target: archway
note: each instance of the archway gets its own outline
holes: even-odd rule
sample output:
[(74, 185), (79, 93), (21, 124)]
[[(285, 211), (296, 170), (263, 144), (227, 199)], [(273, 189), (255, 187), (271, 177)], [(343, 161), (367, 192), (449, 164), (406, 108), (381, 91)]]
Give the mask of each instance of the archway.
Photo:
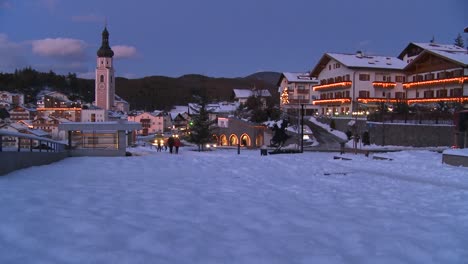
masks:
[(240, 138), (241, 146), (251, 146), (251, 140), (248, 134), (244, 133), (245, 134), (242, 134)]
[(262, 134), (258, 134), (256, 138), (256, 147), (259, 147), (263, 145), (264, 143), (263, 135)]
[(219, 144), (222, 146), (227, 146), (229, 145), (226, 135), (222, 134), (221, 136), (220, 134), (220, 140)]
[(238, 138), (235, 134), (231, 134), (229, 141), (230, 146), (234, 146), (238, 144)]

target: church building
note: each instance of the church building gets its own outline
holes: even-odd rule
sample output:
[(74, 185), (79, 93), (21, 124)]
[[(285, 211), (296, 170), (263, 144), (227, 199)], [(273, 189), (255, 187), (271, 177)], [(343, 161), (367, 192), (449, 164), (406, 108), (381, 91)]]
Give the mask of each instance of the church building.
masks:
[(109, 33), (105, 27), (102, 33), (102, 42), (101, 46), (97, 52), (97, 62), (95, 84), (95, 103), (97, 107), (107, 110), (114, 110), (115, 88), (115, 78), (113, 64), (113, 59), (114, 53), (109, 45)]

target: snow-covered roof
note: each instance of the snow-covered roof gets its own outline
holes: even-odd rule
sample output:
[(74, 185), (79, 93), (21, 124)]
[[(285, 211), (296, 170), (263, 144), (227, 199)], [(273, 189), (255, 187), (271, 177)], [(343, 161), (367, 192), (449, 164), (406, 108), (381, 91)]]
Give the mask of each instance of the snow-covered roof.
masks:
[[(423, 51), (427, 50), (432, 51), (437, 51), (458, 52), (466, 52), (467, 50), (458, 46), (451, 44), (428, 43), (420, 43), (410, 42), (401, 52), (398, 56), (398, 58), (404, 59), (402, 58), (407, 54), (411, 54), (412, 57), (418, 55)], [(414, 48), (416, 47), (420, 49), (420, 50), (415, 53)]]
[(417, 65), (421, 63), (421, 61), (425, 61), (426, 62), (429, 60), (430, 56), (436, 56), (451, 62), (459, 65), (463, 67), (467, 67), (468, 63), (468, 53), (454, 52), (441, 51), (435, 50), (426, 50), (422, 52), (419, 55), (405, 67), (405, 70), (413, 70), (417, 69)]
[(349, 68), (367, 68), (390, 69), (402, 69), (408, 64), (401, 60), (396, 57), (386, 56), (374, 56), (354, 54), (329, 53), (325, 53), (329, 56)]
[(255, 92), (257, 96), (264, 97), (271, 97), (271, 93), (267, 90), (266, 89), (262, 90), (258, 90), (242, 89), (233, 89), (234, 94), (236, 99), (245, 98), (247, 98), (253, 95), (254, 93)]
[(188, 112), (189, 107), (186, 105), (184, 106), (178, 105), (175, 106), (174, 105), (170, 112), (173, 113), (183, 113)]
[(452, 44), (448, 44), (428, 43), (415, 43), (413, 42), (411, 43), (425, 50), (437, 51), (441, 51), (460, 52), (466, 52), (467, 50), (461, 47)]
[(311, 71), (311, 76), (317, 77), (327, 65), (330, 60), (334, 60), (349, 68), (360, 68), (375, 69), (398, 70), (402, 70), (406, 67), (407, 63), (403, 61), (396, 57), (386, 56), (372, 56), (363, 54), (359, 52), (355, 54), (335, 53), (325, 53), (319, 61)]
[[(233, 112), (239, 107), (239, 103), (237, 102), (221, 102), (217, 103), (211, 103), (206, 105), (207, 112), (208, 111), (212, 113), (219, 113), (217, 114), (224, 113), (228, 113), (228, 114)], [(199, 105), (194, 103), (190, 103), (189, 106), (191, 110), (191, 113), (195, 114), (199, 111), (196, 110), (199, 108)]]
[(43, 130), (39, 129), (27, 129), (28, 133), (29, 133), (36, 136), (41, 137), (45, 137), (50, 135), (49, 133)]
[(465, 52), (450, 52), (438, 50), (431, 50), (430, 52), (449, 59), (450, 60), (451, 60), (458, 63), (463, 64), (466, 66), (468, 65), (468, 54), (465, 50)]
[(128, 102), (121, 97), (116, 94), (115, 95), (115, 100), (114, 98), (115, 102), (120, 102), (129, 104), (128, 103)]
[(9, 125), (9, 126), (19, 131), (22, 130), (26, 130), (29, 128), (25, 125), (20, 123), (12, 123), (10, 124)]
[(301, 73), (297, 72), (283, 72), (281, 77), (280, 80), (281, 82), (282, 77), (286, 78), (288, 81), (289, 82), (293, 82), (312, 83), (316, 83), (319, 81), (315, 78), (309, 76), (311, 75), (307, 72), (306, 73), (302, 72)]

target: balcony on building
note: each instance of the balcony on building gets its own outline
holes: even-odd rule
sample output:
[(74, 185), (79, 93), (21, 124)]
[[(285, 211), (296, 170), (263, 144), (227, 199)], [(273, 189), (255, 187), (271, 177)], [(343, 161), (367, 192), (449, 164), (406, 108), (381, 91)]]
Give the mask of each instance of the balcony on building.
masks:
[(344, 98), (340, 98), (322, 99), (318, 99), (313, 101), (313, 105), (338, 105), (347, 104), (351, 103), (351, 98), (349, 97), (342, 97)]
[(403, 83), (403, 89), (420, 88), (428, 88), (436, 86), (452, 85), (468, 83), (468, 76), (463, 75), (463, 70), (453, 70), (455, 71), (440, 72), (436, 74), (434, 73), (428, 73), (423, 75), (421, 74), (413, 76), (412, 82), (407, 82)]
[(289, 99), (289, 104), (308, 104), (310, 103), (308, 99)]
[(388, 89), (392, 89), (396, 87), (396, 82), (387, 82), (375, 81), (372, 83), (374, 88), (381, 88)]
[(337, 89), (344, 89), (349, 88), (352, 86), (352, 82), (349, 80), (349, 76), (341, 77), (343, 76), (338, 76), (334, 78), (332, 78), (324, 79), (320, 81), (320, 85), (317, 85), (313, 87), (314, 92), (315, 91), (328, 90)]

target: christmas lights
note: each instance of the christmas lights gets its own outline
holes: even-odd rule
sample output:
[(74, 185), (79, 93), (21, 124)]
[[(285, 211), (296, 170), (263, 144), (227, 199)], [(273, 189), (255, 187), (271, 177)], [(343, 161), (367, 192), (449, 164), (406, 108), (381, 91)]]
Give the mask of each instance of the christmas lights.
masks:
[(281, 95), (281, 103), (284, 104), (289, 104), (289, 98), (288, 89), (289, 88), (285, 87)]
[(406, 89), (414, 88), (422, 86), (438, 85), (443, 84), (461, 84), (465, 82), (468, 82), (468, 77), (458, 77), (454, 78), (442, 79), (435, 80), (423, 81), (413, 82), (403, 83), (403, 88)]
[(468, 102), (468, 96), (466, 97), (453, 97), (445, 98), (447, 97), (439, 98), (431, 98), (413, 99), (408, 99), (407, 102), (408, 104), (419, 103), (426, 103), (445, 102), (460, 102), (460, 103), (464, 102)]
[(317, 100), (313, 101), (314, 106), (315, 105), (330, 104), (346, 104), (351, 102), (351, 99), (349, 98), (339, 98), (337, 99), (329, 99)]
[(373, 86), (376, 88), (391, 88), (389, 89), (396, 87), (396, 83), (394, 82), (373, 82)]
[(350, 81), (344, 81), (346, 82), (331, 83), (333, 84), (318, 85), (314, 87), (313, 88), (314, 91), (322, 90), (327, 89), (347, 88), (350, 88), (352, 84), (352, 82)]
[[(396, 99), (378, 98), (357, 98), (358, 102), (366, 104), (369, 103), (396, 103), (399, 101)], [(401, 101), (405, 99), (399, 99)]]

